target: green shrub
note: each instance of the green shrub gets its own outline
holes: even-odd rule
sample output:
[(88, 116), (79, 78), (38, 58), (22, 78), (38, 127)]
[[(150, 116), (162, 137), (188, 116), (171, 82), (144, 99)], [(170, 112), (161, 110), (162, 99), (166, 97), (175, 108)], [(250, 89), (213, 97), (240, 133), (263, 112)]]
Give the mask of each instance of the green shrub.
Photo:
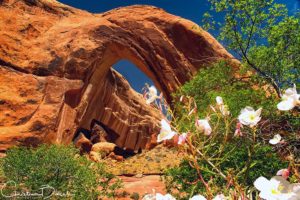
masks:
[(266, 97), (266, 91), (259, 89), (253, 89), (254, 86), (259, 86), (259, 83), (254, 80), (249, 78), (245, 80), (235, 78), (232, 67), (228, 66), (226, 62), (222, 61), (206, 68), (202, 68), (193, 79), (182, 86), (179, 91), (173, 95), (177, 98), (182, 95), (190, 96), (194, 98), (197, 104), (199, 110), (202, 116), (205, 116), (207, 108), (212, 102), (215, 102), (215, 98), (219, 96), (223, 97), (224, 101), (228, 106), (233, 116), (237, 116), (240, 112), (241, 108), (250, 105), (254, 107), (264, 107), (264, 115), (271, 115), (276, 108), (275, 96)]
[(111, 174), (107, 173), (103, 164), (92, 163), (84, 157), (79, 156), (78, 150), (71, 146), (70, 147), (53, 145), (49, 146), (43, 145), (35, 149), (22, 147), (12, 148), (7, 152), (7, 156), (3, 160), (2, 167), (6, 181), (13, 181), (14, 187), (5, 186), (5, 194), (10, 194), (11, 191), (16, 191), (20, 192), (27, 191), (31, 193), (41, 193), (41, 188), (48, 188), (43, 190), (44, 196), (50, 196), (54, 199), (95, 199), (100, 196), (113, 197), (116, 189), (120, 187), (120, 182), (110, 183), (115, 177)]

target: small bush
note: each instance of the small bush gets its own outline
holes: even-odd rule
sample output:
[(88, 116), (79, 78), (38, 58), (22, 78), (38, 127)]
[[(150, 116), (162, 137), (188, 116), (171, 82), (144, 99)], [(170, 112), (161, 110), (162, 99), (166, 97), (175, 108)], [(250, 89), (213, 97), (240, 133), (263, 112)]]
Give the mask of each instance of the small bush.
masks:
[(22, 192), (27, 191), (31, 193), (42, 193), (41, 188), (47, 188), (43, 190), (44, 197), (50, 196), (54, 199), (95, 199), (100, 196), (113, 197), (116, 189), (120, 187), (120, 182), (110, 183), (115, 177), (111, 174), (107, 173), (103, 164), (92, 163), (84, 157), (80, 157), (77, 150), (72, 146), (67, 147), (54, 145), (49, 146), (43, 145), (35, 149), (22, 147), (12, 148), (7, 152), (7, 156), (3, 160), (2, 167), (6, 181), (13, 181), (13, 188), (7, 186), (5, 191), (3, 193), (10, 194), (9, 192), (13, 191)]

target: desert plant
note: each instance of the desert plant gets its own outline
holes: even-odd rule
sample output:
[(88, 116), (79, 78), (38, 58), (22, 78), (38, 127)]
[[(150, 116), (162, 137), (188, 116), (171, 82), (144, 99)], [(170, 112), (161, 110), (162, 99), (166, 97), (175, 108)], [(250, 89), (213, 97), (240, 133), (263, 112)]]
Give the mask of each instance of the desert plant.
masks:
[[(78, 150), (72, 146), (48, 145), (42, 145), (36, 148), (17, 147), (8, 150), (7, 155), (3, 160), (2, 166), (5, 179), (8, 184), (2, 192), (2, 196), (9, 196), (13, 190), (21, 194), (26, 191), (29, 194), (41, 194), (34, 197), (37, 198), (41, 198), (51, 197), (53, 199), (94, 199), (98, 197), (108, 197), (113, 198), (115, 190), (120, 187), (120, 183), (118, 180), (113, 183), (111, 182), (116, 178), (111, 174), (106, 172), (104, 164), (98, 163), (93, 163), (84, 157), (80, 157)], [(30, 196), (23, 196), (24, 199), (29, 198)]]

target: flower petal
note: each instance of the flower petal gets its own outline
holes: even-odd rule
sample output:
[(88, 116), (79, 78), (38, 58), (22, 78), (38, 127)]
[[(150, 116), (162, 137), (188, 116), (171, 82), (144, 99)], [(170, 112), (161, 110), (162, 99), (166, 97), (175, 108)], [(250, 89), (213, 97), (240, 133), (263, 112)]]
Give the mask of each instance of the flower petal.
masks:
[(156, 195), (154, 194), (148, 194), (144, 196), (142, 200), (156, 200)]
[(161, 142), (165, 140), (169, 140), (173, 138), (176, 134), (176, 132), (171, 131), (169, 132), (165, 131), (161, 131), (157, 138), (157, 141), (158, 143)]
[(223, 101), (222, 97), (218, 96), (217, 95), (216, 100), (217, 104), (219, 105), (223, 105)]
[(295, 184), (290, 184), (290, 190), (298, 195), (299, 195), (300, 198), (300, 183), (293, 183)]
[(168, 131), (171, 131), (171, 127), (169, 123), (164, 119), (162, 119), (161, 122), (161, 128)]
[(276, 134), (273, 138), (269, 140), (269, 143), (273, 145), (274, 145), (278, 144), (281, 140), (281, 136), (278, 134)]
[(180, 145), (184, 144), (187, 138), (188, 133), (187, 135), (187, 133), (184, 133), (180, 135), (178, 140), (178, 144)]
[(149, 86), (149, 94), (153, 96), (157, 96), (157, 90), (155, 86), (151, 86), (150, 88)]
[(252, 108), (253, 107), (247, 106), (242, 110), (250, 112), (252, 111), (256, 111)]
[(275, 176), (271, 178), (270, 181), (270, 182), (272, 186), (272, 188), (275, 188), (280, 190), (280, 192), (285, 193), (287, 193), (290, 185), (290, 183), (285, 179), (281, 176)]
[(200, 119), (202, 120), (197, 120), (196, 122), (196, 126), (199, 130), (204, 132), (205, 135), (210, 135), (212, 131), (212, 129), (207, 119)]
[(204, 196), (200, 195), (196, 195), (191, 198), (189, 199), (192, 200), (206, 200), (206, 198)]
[(260, 176), (262, 177), (257, 178), (254, 183), (255, 188), (259, 190), (260, 191), (265, 191), (270, 189), (270, 181), (266, 179), (267, 178)]
[(293, 109), (295, 107), (295, 103), (293, 99), (292, 98), (288, 98), (288, 99), (277, 104), (277, 108), (282, 111), (287, 111)]
[(148, 104), (148, 105), (154, 102), (157, 98), (157, 96), (151, 96), (150, 98), (146, 99), (146, 104)]
[(163, 200), (176, 200), (172, 195), (168, 194), (165, 195)]
[(221, 194), (217, 195), (217, 196), (212, 199), (214, 200), (226, 200), (226, 197), (222, 194)]
[(262, 108), (260, 108), (256, 111), (255, 112), (256, 117), (260, 117), (262, 110)]

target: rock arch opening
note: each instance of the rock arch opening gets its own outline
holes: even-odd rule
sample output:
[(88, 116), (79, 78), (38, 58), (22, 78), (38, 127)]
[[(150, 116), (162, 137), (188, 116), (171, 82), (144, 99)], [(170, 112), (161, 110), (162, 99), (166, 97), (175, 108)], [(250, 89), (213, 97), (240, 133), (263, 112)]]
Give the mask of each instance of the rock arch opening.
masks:
[[(73, 139), (74, 142), (81, 132), (86, 138), (91, 139), (95, 127), (99, 126), (108, 134), (109, 138), (101, 138), (105, 141), (113, 143), (127, 151), (122, 153), (131, 155), (131, 152), (137, 152), (147, 147), (147, 146), (151, 140), (151, 135), (159, 133), (158, 127), (159, 121), (162, 117), (160, 111), (147, 104), (142, 94), (142, 89), (145, 85), (145, 82), (152, 85), (154, 81), (142, 71), (140, 67), (125, 59), (120, 59), (108, 68), (105, 76), (101, 75), (96, 82), (91, 81), (98, 74), (97, 70), (94, 71), (88, 84), (83, 87), (81, 94), (81, 98), (75, 108), (79, 108), (77, 114), (77, 130)], [(75, 91), (69, 91), (69, 95), (74, 95)], [(123, 76), (118, 72), (119, 71), (125, 75)], [(82, 113), (79, 112), (83, 109)]]
[(143, 94), (143, 89), (145, 86), (145, 84), (152, 85), (154, 85), (154, 83), (149, 76), (148, 76), (142, 71), (133, 63), (128, 60), (124, 59), (122, 59), (115, 64), (113, 65), (113, 69), (120, 73), (123, 77), (127, 80), (131, 87), (133, 89), (137, 92)]

